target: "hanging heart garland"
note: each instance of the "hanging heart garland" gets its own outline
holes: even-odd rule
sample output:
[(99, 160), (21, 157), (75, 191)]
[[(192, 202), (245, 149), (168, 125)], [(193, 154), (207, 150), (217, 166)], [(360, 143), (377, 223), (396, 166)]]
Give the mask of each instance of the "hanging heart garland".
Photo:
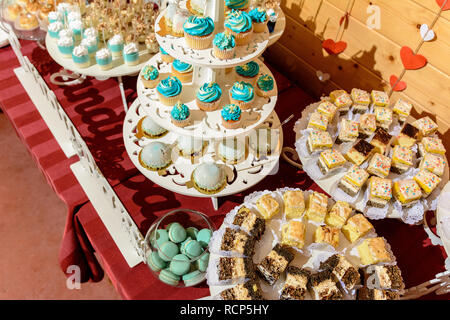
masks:
[(426, 42), (432, 41), (435, 37), (435, 34), (433, 30), (431, 30), (427, 24), (422, 24), (420, 28), (420, 34), (423, 40)]
[(407, 86), (406, 82), (402, 81), (397, 81), (399, 80), (397, 76), (393, 75), (391, 75), (390, 79), (390, 83), (392, 90), (397, 92), (404, 91), (407, 87)]
[(343, 52), (347, 47), (347, 43), (344, 41), (340, 41), (336, 42), (332, 39), (327, 39), (323, 41), (322, 44), (323, 50), (324, 48), (326, 52), (333, 55), (337, 55)]
[(448, 0), (436, 0), (436, 2), (440, 8), (441, 8), (443, 12), (444, 11), (450, 10), (450, 1)]
[(416, 70), (424, 67), (427, 63), (427, 59), (423, 55), (415, 54), (411, 48), (407, 46), (405, 46), (401, 48), (400, 54), (402, 62), (406, 70)]

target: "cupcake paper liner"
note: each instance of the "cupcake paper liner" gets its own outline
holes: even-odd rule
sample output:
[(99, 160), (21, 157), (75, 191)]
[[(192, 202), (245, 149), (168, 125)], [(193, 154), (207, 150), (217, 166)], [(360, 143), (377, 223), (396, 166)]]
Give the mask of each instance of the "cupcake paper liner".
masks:
[(197, 50), (201, 50), (209, 48), (211, 45), (214, 34), (212, 32), (210, 35), (204, 36), (194, 36), (184, 32), (184, 35), (186, 43), (190, 48)]

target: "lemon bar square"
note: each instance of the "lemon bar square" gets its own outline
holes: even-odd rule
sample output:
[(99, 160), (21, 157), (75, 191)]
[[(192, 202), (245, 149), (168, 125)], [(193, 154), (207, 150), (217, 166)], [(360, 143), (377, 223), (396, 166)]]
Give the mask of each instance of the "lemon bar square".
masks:
[(377, 125), (387, 130), (388, 130), (393, 120), (393, 110), (387, 107), (376, 107), (375, 106), (374, 111), (376, 117)]
[(344, 157), (338, 150), (333, 149), (329, 149), (322, 152), (321, 153), (318, 160), (318, 165), (320, 169), (323, 174), (327, 174), (330, 170), (337, 168), (345, 164), (347, 161)]
[(353, 101), (353, 109), (355, 113), (365, 113), (368, 109), (369, 103), (370, 105), (371, 99), (369, 94), (367, 91), (355, 88), (353, 88), (351, 92), (351, 96)]
[(360, 116), (359, 121), (359, 125), (358, 129), (360, 138), (365, 139), (375, 132), (376, 128), (376, 115), (367, 113)]
[(393, 193), (396, 199), (405, 207), (409, 206), (413, 204), (422, 197), (422, 193), (420, 187), (415, 180), (411, 179), (407, 179), (394, 182)]
[(447, 152), (442, 142), (442, 140), (436, 137), (424, 137), (420, 143), (418, 145), (419, 149), (419, 153), (423, 156), (427, 153), (431, 153), (443, 155)]
[(283, 225), (282, 230), (282, 244), (285, 245), (299, 248), (299, 249), (303, 248), (305, 242), (306, 226), (302, 222), (294, 220), (290, 220), (287, 224)]
[(442, 180), (438, 176), (431, 172), (427, 170), (420, 170), (413, 178), (419, 185), (423, 191), (424, 196), (426, 197), (430, 195), (435, 189), (439, 184)]
[(390, 103), (390, 100), (388, 94), (385, 92), (376, 90), (372, 90), (371, 94), (372, 102), (375, 106), (383, 107), (387, 107)]
[(340, 123), (340, 128), (338, 138), (336, 141), (336, 144), (339, 144), (343, 142), (355, 142), (359, 135), (359, 129), (358, 122), (348, 119), (342, 119)]
[(312, 130), (309, 134), (307, 142), (307, 146), (309, 153), (312, 153), (319, 150), (329, 149), (332, 148), (333, 142), (330, 133), (326, 131), (316, 130)]
[(375, 134), (370, 143), (374, 148), (374, 152), (377, 152), (381, 154), (385, 154), (385, 152), (392, 138), (392, 135), (388, 133), (384, 128), (378, 127), (375, 132)]
[(326, 131), (328, 126), (328, 118), (324, 115), (318, 112), (315, 112), (311, 114), (308, 124), (308, 128), (316, 129)]
[(303, 193), (301, 190), (287, 190), (283, 195), (284, 204), (284, 208), (285, 214), (287, 218), (300, 218), (304, 212), (305, 210), (305, 203)]
[(322, 101), (317, 108), (317, 111), (325, 116), (330, 120), (332, 120), (337, 110), (337, 109), (336, 105), (329, 101)]
[(332, 207), (330, 211), (327, 214), (325, 218), (325, 223), (330, 226), (338, 228), (342, 228), (348, 219), (353, 210), (351, 206), (346, 202), (342, 201), (337, 201)]
[(344, 114), (350, 110), (348, 109), (352, 106), (353, 102), (351, 96), (344, 90), (335, 90), (330, 93), (330, 97), (332, 102), (336, 105), (340, 113), (340, 114)]
[(278, 201), (269, 194), (265, 194), (258, 199), (256, 203), (257, 208), (261, 214), (264, 218), (265, 220), (270, 219), (274, 216), (279, 212), (279, 205)]
[(385, 206), (392, 197), (392, 180), (373, 176), (369, 180), (369, 200), (366, 205), (377, 207), (380, 208), (384, 208)]
[(370, 160), (369, 163), (367, 170), (370, 174), (383, 178), (387, 177), (389, 174), (391, 166), (391, 158), (385, 156), (379, 153), (375, 153)]
[(361, 214), (355, 214), (347, 220), (346, 224), (341, 228), (342, 232), (347, 239), (352, 243), (364, 236), (373, 229), (373, 225), (369, 222), (365, 216)]
[(417, 139), (419, 135), (419, 129), (418, 129), (410, 124), (409, 123), (405, 123), (400, 133), (395, 140), (395, 144), (401, 146), (410, 148), (411, 147), (415, 144)]
[(413, 122), (412, 125), (419, 129), (422, 136), (428, 136), (432, 134), (437, 131), (438, 127), (438, 126), (430, 117), (426, 116), (424, 117), (419, 119)]
[(406, 121), (407, 117), (409, 116), (413, 106), (410, 102), (407, 101), (402, 99), (398, 99), (393, 108), (393, 112), (397, 115), (400, 122), (402, 122)]
[(422, 159), (420, 163), (419, 168), (422, 170), (427, 170), (437, 175), (438, 176), (442, 176), (444, 172), (446, 160), (442, 156), (434, 154), (428, 153), (426, 153)]
[(317, 192), (312, 192), (314, 193), (310, 194), (309, 199), (307, 206), (306, 214), (305, 214), (308, 219), (318, 222), (323, 222), (325, 217), (327, 213), (328, 203), (328, 197), (324, 194)]
[(329, 244), (335, 248), (339, 246), (339, 239), (340, 229), (338, 228), (325, 225), (321, 225), (316, 228), (314, 235), (314, 242), (317, 243), (325, 243)]
[(387, 262), (391, 261), (391, 256), (387, 250), (385, 241), (382, 237), (373, 238), (365, 239), (357, 248), (361, 261), (363, 265), (369, 265), (376, 264), (382, 262)]
[(402, 174), (407, 171), (407, 170), (413, 166), (413, 152), (411, 148), (398, 145), (396, 145), (393, 150), (391, 171), (395, 173)]

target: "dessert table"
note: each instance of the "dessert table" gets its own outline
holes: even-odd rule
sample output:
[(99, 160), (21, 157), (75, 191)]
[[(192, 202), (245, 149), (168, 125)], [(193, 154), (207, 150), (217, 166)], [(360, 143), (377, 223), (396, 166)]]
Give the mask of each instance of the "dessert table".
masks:
[[(123, 299), (197, 299), (210, 295), (206, 282), (194, 287), (180, 289), (167, 286), (154, 278), (146, 265), (142, 263), (130, 268), (92, 204), (87, 198), (68, 166), (77, 161), (76, 156), (67, 159), (13, 72), (19, 64), (10, 47), (0, 48), (0, 105), (50, 184), (68, 207), (66, 228), (63, 233), (59, 260), (63, 273), (69, 265), (80, 265), (82, 272), (82, 281), (100, 281), (106, 273)], [(136, 169), (126, 152), (122, 135), (125, 114), (120, 94), (116, 89), (115, 79), (100, 81), (89, 78), (82, 83), (74, 86), (58, 87), (49, 81), (50, 75), (60, 68), (46, 52), (30, 41), (21, 41), (22, 51), (36, 67), (50, 88), (55, 94), (66, 113), (88, 146), (98, 167), (132, 218), (143, 235), (155, 219), (170, 210), (181, 207), (195, 209), (208, 214), (218, 228), (226, 213), (241, 203), (246, 195), (258, 190), (281, 188), (285, 186), (321, 191), (319, 187), (302, 171), (281, 160), (278, 175), (269, 175), (258, 184), (243, 193), (230, 196), (219, 202), (219, 208), (216, 212), (208, 199), (194, 198), (170, 192), (147, 179)], [(404, 224), (395, 220), (372, 221), (378, 234), (386, 238), (391, 245), (408, 288), (432, 279), (434, 275), (445, 270), (446, 254), (443, 247), (433, 245), (422, 226)], [(278, 100), (275, 109), (281, 121), (293, 114), (297, 119), (305, 107), (315, 100), (270, 66), (270, 61), (265, 61), (276, 79), (278, 90)], [(137, 97), (135, 77), (124, 77), (125, 94), (130, 102)], [(296, 139), (292, 121), (283, 126), (284, 145), (293, 146)], [(421, 299), (450, 299), (450, 294), (440, 296), (429, 294)]]

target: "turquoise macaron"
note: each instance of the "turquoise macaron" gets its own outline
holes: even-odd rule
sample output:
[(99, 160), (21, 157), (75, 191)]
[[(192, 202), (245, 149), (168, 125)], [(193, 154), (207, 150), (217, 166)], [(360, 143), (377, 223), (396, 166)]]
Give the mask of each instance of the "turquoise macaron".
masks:
[(186, 242), (182, 248), (184, 254), (188, 256), (190, 258), (195, 258), (201, 255), (203, 251), (201, 244), (196, 240), (190, 240)]
[(205, 273), (198, 271), (200, 270), (196, 270), (182, 276), (182, 280), (184, 281), (185, 286), (192, 286), (197, 284), (201, 282), (205, 279)]
[(162, 260), (166, 261), (170, 261), (175, 256), (179, 253), (179, 249), (177, 245), (174, 243), (170, 241), (166, 241), (159, 247), (158, 252), (159, 255)]
[(185, 240), (187, 235), (186, 231), (182, 225), (178, 223), (172, 223), (169, 228), (168, 231), (169, 240), (175, 243), (179, 243)]
[(209, 259), (210, 255), (208, 252), (205, 252), (196, 262), (198, 270), (205, 272), (207, 269), (209, 263)]
[(186, 230), (187, 236), (193, 238), (191, 239), (196, 239), (198, 233), (198, 229), (195, 227), (190, 227), (186, 228)]
[(186, 255), (182, 254), (177, 254), (179, 255), (174, 256), (170, 263), (170, 271), (176, 275), (182, 276), (183, 275), (189, 272), (190, 268), (191, 265), (190, 260)]
[(170, 268), (166, 268), (161, 271), (159, 275), (159, 279), (163, 282), (169, 285), (176, 286), (177, 286), (179, 281), (180, 281), (180, 276), (174, 274), (168, 269)]
[(167, 267), (167, 263), (163, 260), (162, 260), (157, 251), (154, 251), (149, 255), (147, 260), (148, 264), (153, 271), (157, 272)]
[(157, 232), (152, 233), (150, 240), (153, 247), (159, 246), (157, 247), (159, 247), (165, 242), (169, 241), (169, 238), (167, 230), (161, 229), (159, 229), (155, 231)]
[(211, 238), (212, 236), (212, 231), (209, 229), (204, 228), (206, 229), (201, 229), (198, 233), (196, 238), (204, 248), (208, 246)]

